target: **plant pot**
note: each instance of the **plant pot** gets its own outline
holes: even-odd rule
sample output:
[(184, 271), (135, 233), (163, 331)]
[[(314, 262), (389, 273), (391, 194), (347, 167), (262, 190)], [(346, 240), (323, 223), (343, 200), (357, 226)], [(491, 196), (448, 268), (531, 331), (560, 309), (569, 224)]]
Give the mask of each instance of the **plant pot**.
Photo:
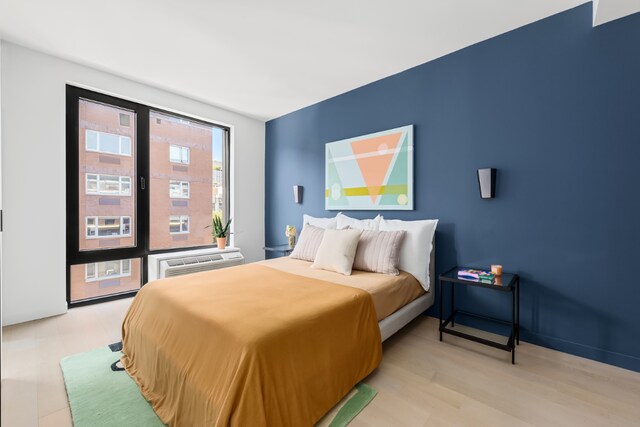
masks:
[(217, 247), (220, 248), (225, 248), (226, 244), (227, 237), (218, 237), (216, 238), (217, 242)]

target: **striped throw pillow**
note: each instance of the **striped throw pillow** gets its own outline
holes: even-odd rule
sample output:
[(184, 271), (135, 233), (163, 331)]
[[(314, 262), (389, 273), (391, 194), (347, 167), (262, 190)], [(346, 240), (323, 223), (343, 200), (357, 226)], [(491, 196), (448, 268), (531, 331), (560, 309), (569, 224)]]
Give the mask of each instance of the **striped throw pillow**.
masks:
[(405, 231), (384, 231), (364, 230), (361, 234), (353, 266), (353, 269), (378, 273), (393, 275), (399, 275), (398, 265), (401, 245), (405, 235)]
[(317, 227), (309, 224), (305, 224), (300, 234), (298, 241), (295, 246), (294, 249), (290, 255), (291, 258), (313, 262), (314, 261), (325, 231), (323, 228)]

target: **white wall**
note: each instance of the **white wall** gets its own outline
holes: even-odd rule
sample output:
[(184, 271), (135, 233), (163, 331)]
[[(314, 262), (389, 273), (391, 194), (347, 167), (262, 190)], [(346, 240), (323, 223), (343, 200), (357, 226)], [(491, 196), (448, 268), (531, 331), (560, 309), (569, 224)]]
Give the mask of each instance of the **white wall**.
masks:
[(0, 66), (2, 138), (2, 190), (5, 226), (3, 238), (2, 275), (2, 324), (11, 324), (59, 314), (66, 312), (65, 233), (65, 85), (69, 83), (232, 126), (231, 213), (233, 218), (235, 246), (241, 247), (248, 261), (263, 259), (264, 227), (264, 168), (265, 124), (260, 121), (110, 74), (2, 41)]
[[(2, 88), (0, 84), (0, 211), (2, 208), (2, 95)], [(2, 298), (2, 282), (3, 284), (2, 275), (2, 234), (0, 231), (0, 302), (1, 304)], [(2, 306), (0, 303), (0, 341), (1, 343), (3, 335), (1, 327), (4, 324), (2, 316), (3, 311)], [(2, 44), (0, 44), (0, 80), (1, 82), (2, 59)], [(0, 347), (0, 353), (2, 353), (2, 349)]]

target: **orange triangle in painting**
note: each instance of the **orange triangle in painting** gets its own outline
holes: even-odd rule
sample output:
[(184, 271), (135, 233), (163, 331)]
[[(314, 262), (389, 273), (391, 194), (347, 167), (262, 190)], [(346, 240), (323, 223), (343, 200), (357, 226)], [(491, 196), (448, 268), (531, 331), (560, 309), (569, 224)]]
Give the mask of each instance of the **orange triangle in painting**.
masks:
[(395, 134), (386, 135), (353, 142), (351, 144), (353, 154), (363, 156), (356, 159), (373, 203), (375, 204), (377, 198), (380, 194), (384, 180), (391, 162), (394, 156), (393, 152), (385, 154), (377, 154), (386, 150), (395, 150), (399, 143), (402, 133), (393, 133)]

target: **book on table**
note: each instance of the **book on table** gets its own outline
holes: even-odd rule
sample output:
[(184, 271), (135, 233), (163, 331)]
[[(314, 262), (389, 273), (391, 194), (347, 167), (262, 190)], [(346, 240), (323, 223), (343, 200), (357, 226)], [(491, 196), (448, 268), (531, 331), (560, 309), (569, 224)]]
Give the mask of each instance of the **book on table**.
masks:
[(479, 270), (471, 269), (462, 269), (458, 271), (458, 276), (460, 279), (471, 280), (479, 281), (487, 283), (493, 283), (495, 276), (494, 274), (488, 271)]

